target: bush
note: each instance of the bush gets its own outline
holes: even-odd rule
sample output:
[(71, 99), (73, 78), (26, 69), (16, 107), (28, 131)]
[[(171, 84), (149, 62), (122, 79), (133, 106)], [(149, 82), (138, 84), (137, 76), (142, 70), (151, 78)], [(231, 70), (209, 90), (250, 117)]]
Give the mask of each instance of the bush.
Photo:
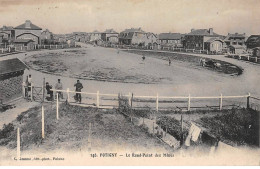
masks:
[(5, 138), (9, 136), (10, 136), (11, 132), (14, 131), (14, 125), (11, 123), (10, 122), (7, 126), (5, 123), (2, 130), (0, 130), (0, 139)]

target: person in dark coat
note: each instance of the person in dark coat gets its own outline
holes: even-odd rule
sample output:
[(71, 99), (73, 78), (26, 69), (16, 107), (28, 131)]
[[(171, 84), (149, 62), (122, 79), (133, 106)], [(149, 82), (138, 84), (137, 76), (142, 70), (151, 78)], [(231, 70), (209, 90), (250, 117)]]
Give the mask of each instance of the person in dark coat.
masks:
[[(48, 82), (46, 82), (46, 88), (47, 94), (51, 95), (50, 96), (49, 99), (52, 100), (53, 100), (53, 91), (51, 91), (52, 87), (51, 84), (50, 86)], [(48, 101), (48, 98), (47, 99)]]
[(81, 93), (77, 93), (82, 91), (80, 90), (84, 88), (83, 87), (82, 82), (81, 84), (79, 80), (78, 79), (76, 84), (74, 84), (74, 87), (76, 87), (76, 97), (75, 98), (76, 102), (82, 103), (81, 102), (82, 98), (81, 97)]

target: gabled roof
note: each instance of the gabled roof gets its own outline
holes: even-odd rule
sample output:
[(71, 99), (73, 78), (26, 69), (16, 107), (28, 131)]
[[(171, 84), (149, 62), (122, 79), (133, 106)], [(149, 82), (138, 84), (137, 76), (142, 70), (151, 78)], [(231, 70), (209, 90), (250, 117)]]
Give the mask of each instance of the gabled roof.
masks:
[(205, 42), (211, 43), (215, 41), (219, 41), (224, 42), (223, 40), (217, 37), (214, 37), (209, 39)]
[(179, 33), (162, 33), (160, 34), (159, 35), (159, 40), (178, 40), (182, 38), (182, 35)]
[(1, 75), (14, 72), (25, 70), (27, 68), (28, 70), (28, 67), (21, 61), (17, 58), (13, 58), (15, 59), (11, 59), (0, 61), (0, 75)]
[(15, 38), (14, 43), (24, 43), (35, 42), (31, 39), (16, 39)]
[(217, 34), (213, 32), (213, 33), (214, 34), (210, 35), (210, 33), (208, 29), (196, 29), (194, 30), (193, 30), (189, 33), (186, 35), (194, 35), (207, 36), (219, 36), (221, 36)]
[(31, 21), (27, 20), (25, 23), (18, 26), (13, 29), (20, 29), (35, 30), (41, 30), (43, 29), (31, 23)]
[(106, 29), (103, 33), (118, 34), (117, 32), (112, 29)]

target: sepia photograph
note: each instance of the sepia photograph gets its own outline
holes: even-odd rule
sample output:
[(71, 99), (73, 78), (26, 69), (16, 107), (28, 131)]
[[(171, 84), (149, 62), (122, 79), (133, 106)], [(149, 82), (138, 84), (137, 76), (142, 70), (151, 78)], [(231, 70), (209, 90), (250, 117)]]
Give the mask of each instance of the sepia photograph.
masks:
[(0, 166), (260, 166), (260, 72), (260, 0), (38, 0), (0, 0)]

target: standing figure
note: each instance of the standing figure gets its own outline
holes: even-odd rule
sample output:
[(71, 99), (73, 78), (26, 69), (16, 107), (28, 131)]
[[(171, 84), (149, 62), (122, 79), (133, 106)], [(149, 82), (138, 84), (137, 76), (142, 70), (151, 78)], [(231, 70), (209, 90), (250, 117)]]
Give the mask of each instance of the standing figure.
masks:
[(28, 101), (28, 85), (29, 87), (28, 83), (29, 84), (28, 80), (28, 76), (26, 76), (26, 81), (24, 82), (25, 96), (25, 97)]
[(46, 99), (49, 101), (53, 101), (53, 91), (51, 91), (52, 87), (51, 84), (50, 86), (48, 82), (46, 82), (46, 90), (48, 95), (49, 93), (50, 97)]
[(171, 59), (169, 59), (169, 67), (171, 64)]
[[(60, 79), (58, 79), (58, 81), (55, 85), (55, 89), (58, 90), (62, 90), (63, 88), (63, 86)], [(63, 93), (60, 91), (57, 92), (59, 96), (59, 98), (63, 99)]]
[(80, 90), (84, 88), (83, 87), (82, 82), (81, 84), (79, 80), (78, 79), (76, 84), (74, 84), (74, 87), (76, 87), (76, 97), (75, 98), (76, 102), (82, 103), (81, 102), (82, 98), (81, 97), (81, 93), (77, 93), (82, 91)]
[[(32, 96), (32, 92), (31, 92), (32, 91), (32, 77), (31, 77), (31, 74), (30, 73), (28, 78), (28, 88), (27, 88), (28, 89), (28, 92), (27, 92), (27, 97), (31, 97)], [(28, 94), (30, 92), (30, 95)], [(30, 96), (31, 95), (31, 96)]]

